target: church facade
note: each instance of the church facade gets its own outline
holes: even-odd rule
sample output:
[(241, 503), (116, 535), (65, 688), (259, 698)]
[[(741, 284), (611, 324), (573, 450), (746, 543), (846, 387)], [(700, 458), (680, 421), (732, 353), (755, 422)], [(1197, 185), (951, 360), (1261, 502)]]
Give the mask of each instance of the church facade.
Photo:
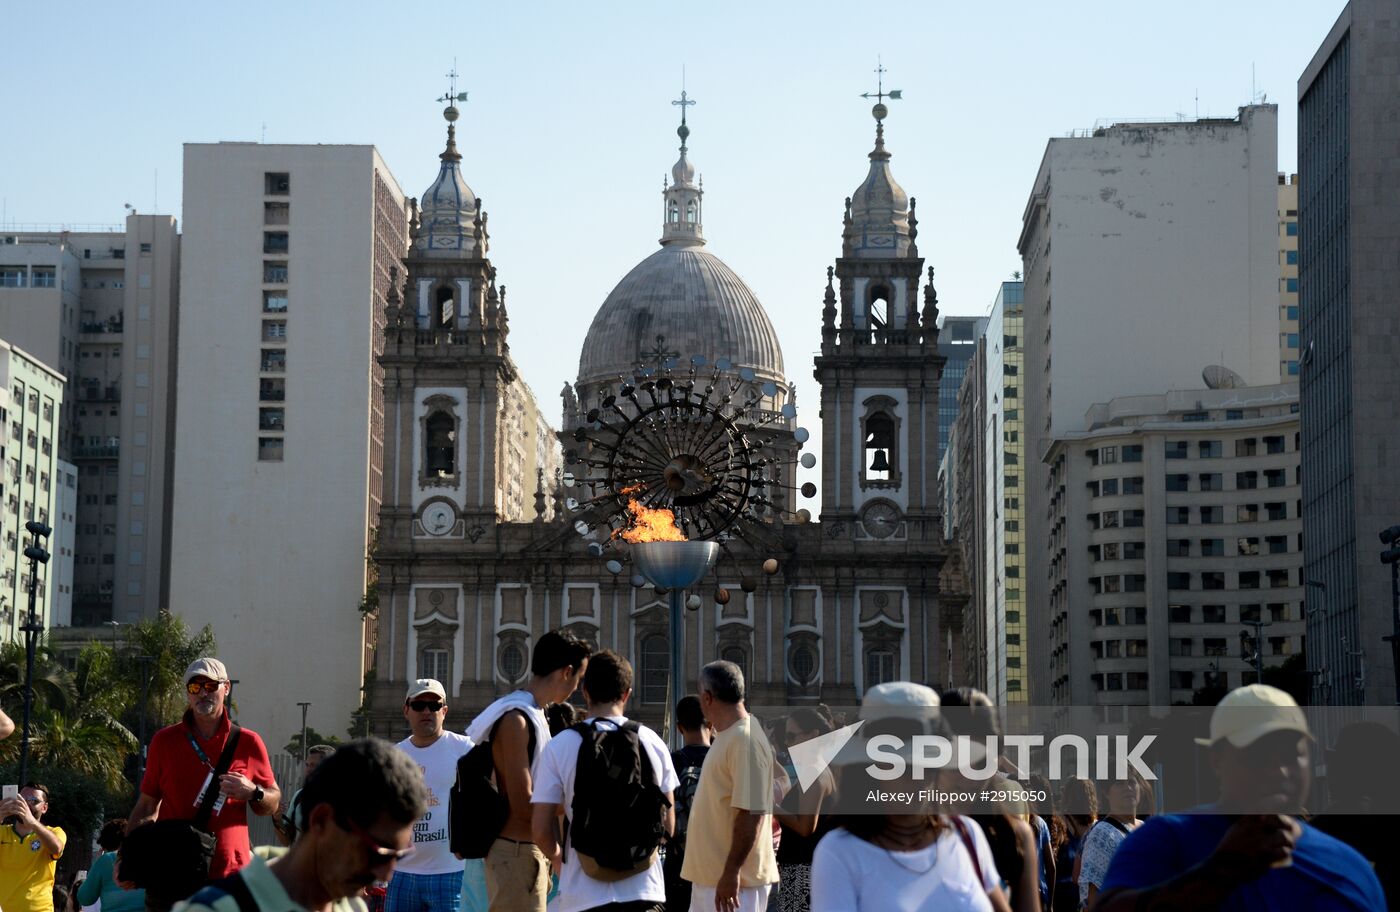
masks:
[[(447, 687), (454, 727), (529, 678), (530, 644), (548, 629), (563, 628), (630, 658), (636, 677), (631, 715), (658, 724), (673, 696), (694, 691), (700, 666), (719, 657), (737, 662), (746, 672), (753, 707), (856, 703), (867, 687), (901, 678), (943, 686), (960, 677), (960, 611), (940, 592), (945, 550), (937, 485), (938, 393), (943, 361), (937, 350), (937, 297), (918, 251), (915, 206), (891, 175), (880, 103), (867, 176), (846, 203), (838, 257), (811, 312), (822, 342), (815, 364), (822, 430), (818, 517), (770, 514), (748, 536), (727, 541), (728, 557), (694, 590), (701, 607), (684, 612), (685, 680), (671, 683), (668, 597), (610, 571), (573, 529), (555, 440), (511, 359), (509, 342), (533, 344), (509, 330), (505, 291), (490, 260), (487, 217), (461, 173), (452, 122), (438, 178), (413, 213), (410, 248), (389, 301), (384, 355), (384, 495), (374, 556), (378, 595), (375, 674), (368, 688), (369, 725), (375, 734), (398, 737), (405, 682), (435, 676)], [(753, 291), (705, 245), (702, 188), (687, 154), (688, 129), (682, 121), (680, 155), (664, 193), (661, 248), (639, 262), (604, 300), (583, 344), (577, 381), (563, 390), (562, 436), (567, 442), (595, 404), (616, 390), (638, 367), (669, 356), (728, 358), (730, 370), (778, 387), (764, 409), (776, 410), (793, 398), (775, 329)], [(776, 435), (791, 448), (795, 422)], [(769, 557), (778, 559), (776, 574), (759, 570)]]

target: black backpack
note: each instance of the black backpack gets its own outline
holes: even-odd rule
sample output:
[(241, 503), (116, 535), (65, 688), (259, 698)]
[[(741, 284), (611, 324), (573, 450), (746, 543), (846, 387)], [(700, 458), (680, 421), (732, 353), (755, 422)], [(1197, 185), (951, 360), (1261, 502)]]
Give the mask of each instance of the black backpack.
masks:
[[(501, 720), (497, 719), (487, 738), (458, 759), (456, 780), (449, 792), (449, 845), (452, 852), (466, 859), (484, 859), (506, 822), (510, 811), (507, 795), (497, 785), (492, 748), (492, 739)], [(527, 756), (533, 761), (536, 745), (535, 725), (526, 718), (529, 737)], [(511, 712), (524, 712), (514, 709), (502, 714), (502, 719)]]
[(665, 836), (665, 819), (670, 802), (656, 782), (650, 758), (640, 743), (638, 722), (628, 721), (615, 728), (584, 722), (571, 727), (582, 739), (576, 765), (570, 826), (570, 843), (585, 873), (596, 880), (615, 881), (634, 875), (650, 867)]
[[(668, 854), (674, 850), (681, 857), (684, 853), (690, 813), (698, 787), (702, 769), (701, 763), (693, 763), (677, 769), (679, 782), (674, 794), (674, 801), (676, 812), (674, 834), (668, 842)], [(681, 751), (672, 754), (674, 760), (682, 756)]]

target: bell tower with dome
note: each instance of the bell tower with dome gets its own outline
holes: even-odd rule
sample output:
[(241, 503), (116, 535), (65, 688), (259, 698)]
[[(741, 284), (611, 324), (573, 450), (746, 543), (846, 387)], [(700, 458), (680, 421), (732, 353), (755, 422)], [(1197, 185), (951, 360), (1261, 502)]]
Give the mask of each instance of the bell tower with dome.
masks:
[(828, 272), (822, 323), (820, 355), (815, 359), (815, 376), (821, 387), (823, 434), (821, 521), (849, 525), (860, 538), (901, 541), (941, 536), (937, 493), (938, 393), (944, 361), (937, 348), (937, 298), (929, 268), (921, 312), (918, 299), (923, 260), (918, 254), (916, 206), (892, 176), (883, 125), (889, 111), (884, 98), (900, 98), (899, 91), (886, 92), (881, 83), (872, 112), (877, 126), (867, 176), (846, 201), (841, 256)]

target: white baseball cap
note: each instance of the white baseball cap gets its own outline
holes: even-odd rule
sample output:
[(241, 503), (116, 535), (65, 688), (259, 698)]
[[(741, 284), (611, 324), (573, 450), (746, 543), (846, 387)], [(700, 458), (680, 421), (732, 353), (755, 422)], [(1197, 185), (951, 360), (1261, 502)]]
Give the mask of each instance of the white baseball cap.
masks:
[(1215, 708), (1210, 721), (1210, 738), (1195, 740), (1198, 745), (1210, 747), (1224, 739), (1237, 748), (1246, 748), (1263, 736), (1279, 731), (1292, 731), (1312, 739), (1305, 715), (1290, 694), (1275, 687), (1259, 684), (1252, 684), (1231, 690)]
[(199, 675), (216, 682), (227, 682), (229, 678), (226, 668), (222, 662), (215, 658), (205, 657), (196, 660), (187, 667), (184, 677), (184, 682), (187, 686), (192, 679)]
[(416, 680), (410, 684), (405, 698), (405, 702), (422, 695), (427, 694), (435, 695), (446, 703), (447, 697), (443, 685), (435, 679), (424, 678)]

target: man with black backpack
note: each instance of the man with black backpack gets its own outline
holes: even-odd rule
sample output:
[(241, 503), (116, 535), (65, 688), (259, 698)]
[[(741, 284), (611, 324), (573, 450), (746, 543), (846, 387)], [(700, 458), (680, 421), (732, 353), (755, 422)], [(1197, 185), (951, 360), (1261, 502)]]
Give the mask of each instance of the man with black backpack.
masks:
[(686, 695), (676, 705), (676, 726), (683, 740), (683, 746), (671, 755), (679, 783), (675, 792), (675, 811), (676, 821), (673, 834), (667, 843), (664, 865), (668, 912), (687, 912), (690, 906), (691, 884), (680, 876), (683, 863), (690, 811), (697, 791), (704, 759), (710, 748), (711, 728), (704, 716), (699, 697), (695, 695)]
[(451, 850), (465, 858), (484, 858), (490, 912), (545, 912), (550, 883), (548, 860), (533, 841), (531, 825), (532, 766), (551, 739), (543, 708), (551, 703), (567, 701), (578, 688), (589, 662), (590, 646), (569, 633), (555, 630), (545, 633), (535, 642), (531, 660), (532, 680), (523, 688), (496, 700), (474, 719), (466, 733), (477, 746), (459, 761), (457, 783), (452, 792)]
[[(560, 870), (560, 912), (609, 909), (619, 912), (664, 912), (666, 895), (659, 848), (674, 826), (672, 799), (678, 780), (664, 741), (653, 730), (627, 719), (623, 712), (632, 692), (633, 670), (625, 658), (607, 649), (591, 657), (582, 684), (589, 717), (554, 738), (544, 750), (536, 767), (533, 820), (534, 838), (554, 868)], [(562, 851), (559, 842), (561, 815), (567, 832)]]

